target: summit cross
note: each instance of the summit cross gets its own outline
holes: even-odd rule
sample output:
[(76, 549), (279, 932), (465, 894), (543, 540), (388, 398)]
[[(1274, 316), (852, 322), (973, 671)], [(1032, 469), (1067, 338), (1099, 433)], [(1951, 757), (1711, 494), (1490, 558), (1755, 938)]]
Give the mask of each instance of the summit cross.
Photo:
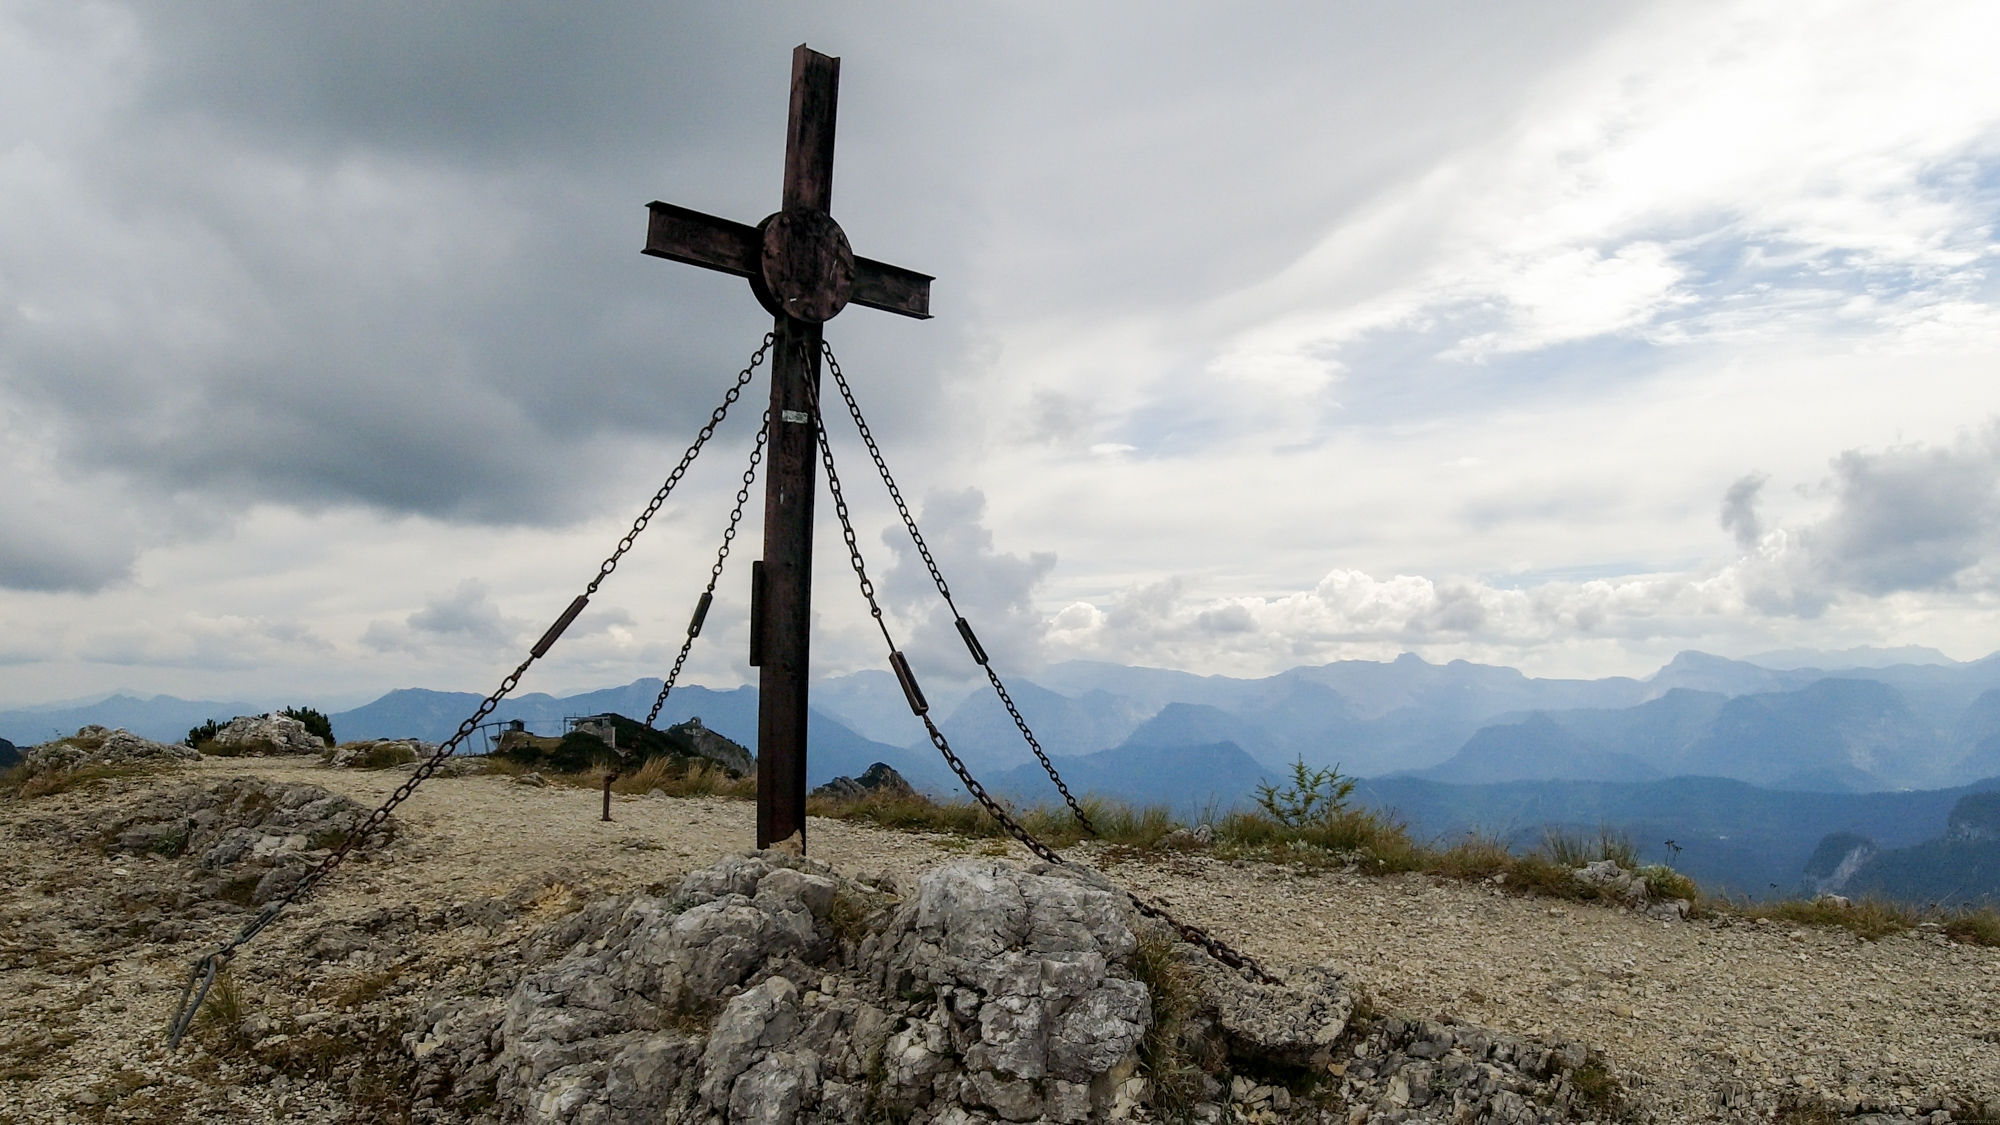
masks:
[(812, 531), (818, 435), (813, 413), (821, 372), (822, 325), (851, 303), (928, 320), (930, 276), (856, 255), (830, 214), (839, 60), (800, 45), (794, 51), (781, 209), (753, 227), (658, 201), (651, 203), (645, 253), (747, 278), (757, 299), (775, 318), (763, 559), (752, 566), (751, 663), (759, 668), (760, 693), (757, 744), (757, 847), (794, 841), (803, 852), (805, 826)]

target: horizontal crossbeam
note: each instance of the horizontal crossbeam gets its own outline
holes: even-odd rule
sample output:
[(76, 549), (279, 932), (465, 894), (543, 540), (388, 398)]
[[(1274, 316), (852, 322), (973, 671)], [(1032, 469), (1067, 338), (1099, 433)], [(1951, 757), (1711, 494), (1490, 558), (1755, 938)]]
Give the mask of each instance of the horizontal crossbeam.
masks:
[(929, 289), (932, 276), (858, 256), (854, 258), (855, 278), (849, 303), (920, 319), (929, 319)]
[[(758, 228), (663, 202), (649, 203), (650, 220), (644, 253), (749, 279), (761, 275), (763, 238)], [(932, 276), (856, 255), (854, 284), (848, 302), (918, 319), (929, 319), (929, 288)]]
[(643, 253), (748, 278), (758, 275), (761, 269), (762, 238), (756, 227), (747, 225), (656, 200), (649, 204), (650, 217), (647, 238)]

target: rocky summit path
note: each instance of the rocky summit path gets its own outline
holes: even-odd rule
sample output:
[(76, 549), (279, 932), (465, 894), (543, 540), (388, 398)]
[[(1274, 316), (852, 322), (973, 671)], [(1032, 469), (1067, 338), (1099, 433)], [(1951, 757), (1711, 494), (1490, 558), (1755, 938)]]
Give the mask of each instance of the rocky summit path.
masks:
[[(1812, 1091), (1848, 1111), (1921, 1116), (1953, 1105), (2000, 1102), (2000, 951), (1959, 945), (1928, 933), (1864, 943), (1844, 932), (1732, 921), (1659, 922), (1616, 909), (1511, 896), (1498, 888), (1411, 876), (1380, 878), (1217, 861), (1197, 853), (1142, 860), (1088, 847), (1074, 853), (1274, 966), (1340, 962), (1378, 1007), (1425, 1018), (1445, 1017), (1539, 1038), (1581, 1041), (1601, 1051), (1650, 1116), (1662, 1121), (1748, 1119)], [(196, 1048), (168, 1058), (158, 1044), (190, 959), (240, 925), (240, 913), (136, 927), (117, 916), (111, 891), (170, 876), (169, 859), (61, 845), (57, 825), (87, 826), (156, 787), (245, 775), (319, 785), (373, 807), (407, 775), (325, 769), (293, 759), (213, 759), (165, 773), (0, 805), (0, 1122), (336, 1120), (358, 1091), (218, 1060)], [(433, 779), (399, 814), (400, 832), (387, 848), (345, 869), (237, 959), (245, 996), (309, 1027), (329, 980), (364, 981), (407, 996), (406, 1008), (382, 1008), (376, 1022), (392, 1042), (398, 1013), (419, 1010), (425, 990), (477, 988), (534, 922), (590, 897), (668, 883), (752, 842), (753, 806), (734, 800), (615, 797), (612, 823), (600, 822), (598, 793), (475, 776)], [(812, 854), (845, 872), (907, 876), (947, 856), (1012, 847), (814, 819), (808, 831)], [(396, 950), (328, 943), (397, 911), (424, 919)]]

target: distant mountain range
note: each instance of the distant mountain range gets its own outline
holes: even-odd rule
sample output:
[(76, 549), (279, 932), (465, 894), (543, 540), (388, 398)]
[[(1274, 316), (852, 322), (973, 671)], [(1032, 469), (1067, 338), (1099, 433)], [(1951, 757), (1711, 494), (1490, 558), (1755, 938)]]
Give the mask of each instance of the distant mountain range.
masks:
[[(1533, 846), (1549, 829), (1593, 835), (1603, 826), (1630, 837), (1646, 862), (1670, 862), (1710, 890), (1757, 896), (1798, 894), (1816, 848), (1829, 834), (1851, 833), (1885, 849), (1915, 846), (1946, 831), (1951, 809), (1968, 794), (2000, 791), (2000, 776), (1946, 790), (1867, 793), (1814, 793), (1766, 789), (1723, 778), (1681, 777), (1644, 782), (1527, 781), (1461, 785), (1414, 777), (1391, 777), (1362, 780), (1355, 798), (1401, 819), (1418, 838), (1448, 843), (1470, 832), (1495, 837), (1518, 848)], [(1880, 891), (1890, 897), (1921, 899), (1886, 881)]]
[[(1478, 829), (1525, 841), (1549, 824), (1622, 827), (1642, 841), (1676, 839), (1689, 872), (1742, 890), (1795, 889), (1822, 839), (1849, 832), (1883, 855), (1939, 838), (1952, 803), (2000, 773), (2000, 655), (1959, 663), (1926, 649), (1769, 653), (1743, 661), (1684, 651), (1649, 678), (1547, 679), (1464, 661), (1433, 665), (1409, 653), (1391, 662), (1343, 661), (1250, 679), (1084, 661), (1059, 663), (1009, 684), (1016, 705), (1075, 792), (1171, 804), (1186, 813), (1247, 802), (1259, 782), (1299, 759), (1368, 779), (1359, 793), (1431, 836)], [(809, 727), (809, 779), (814, 785), (883, 760), (932, 791), (958, 790), (886, 671), (867, 671), (816, 683)], [(994, 790), (1027, 801), (1053, 801), (1057, 795), (1004, 706), (985, 690), (936, 693), (941, 728), (972, 771)], [(0, 712), (0, 736), (26, 746), (92, 722), (170, 740), (206, 719), (256, 712), (258, 706), (118, 695), (87, 705)], [(481, 700), (473, 694), (404, 688), (331, 716), (337, 737), (447, 738)], [(661, 685), (652, 679), (562, 698), (532, 692), (503, 702), (492, 716), (552, 732), (564, 716), (612, 711), (643, 718)], [(661, 716), (665, 723), (695, 717), (733, 740), (755, 746), (756, 690), (678, 687)]]
[(92, 724), (124, 729), (156, 741), (179, 742), (190, 730), (211, 717), (225, 721), (235, 716), (265, 713), (269, 708), (242, 702), (189, 701), (163, 695), (146, 698), (120, 693), (90, 704), (0, 711), (0, 736), (22, 747), (73, 734), (81, 727)]
[[(1643, 781), (1684, 775), (1721, 776), (1773, 788), (1858, 792), (1955, 786), (2000, 773), (2000, 658), (1955, 663), (1928, 649), (1859, 649), (1836, 653), (1770, 653), (1758, 664), (1685, 651), (1649, 678), (1540, 679), (1509, 668), (1455, 661), (1438, 666), (1408, 654), (1390, 662), (1344, 661), (1247, 679), (1084, 661), (1061, 663), (1010, 684), (1013, 699), (1047, 753), (1073, 759), (1126, 746), (1178, 747), (1231, 743), (1267, 771), (1299, 759), (1363, 777), (1403, 774), (1460, 784), (1536, 780)], [(915, 778), (949, 781), (887, 671), (865, 671), (815, 685), (811, 761), (842, 762), (871, 753)], [(94, 722), (173, 740), (205, 720), (257, 712), (257, 705), (119, 695), (85, 706), (0, 712), (0, 736), (26, 746)], [(401, 736), (443, 740), (480, 700), (471, 694), (402, 689), (332, 716), (338, 738)], [(989, 691), (957, 695), (939, 725), (975, 773), (996, 775), (1035, 762), (1012, 718)], [(614, 711), (643, 717), (660, 685), (651, 680), (562, 698), (536, 693), (505, 700), (493, 716), (553, 726), (565, 715)], [(691, 686), (676, 689), (667, 712), (673, 722), (695, 715), (739, 742), (754, 743), (755, 689), (720, 691)]]
[[(815, 709), (808, 719), (808, 784), (819, 785), (836, 776), (856, 776), (877, 760), (889, 763), (918, 785), (936, 789), (955, 788), (955, 783), (927, 744), (922, 751), (873, 741)], [(483, 700), (470, 693), (448, 693), (417, 689), (398, 689), (364, 706), (329, 716), (338, 739), (410, 737), (441, 743)], [(641, 719), (649, 713), (663, 681), (643, 679), (621, 687), (559, 698), (532, 692), (503, 701), (494, 711), (491, 722), (521, 720), (532, 728), (553, 734), (564, 717), (614, 712)], [(758, 690), (747, 686), (723, 692), (693, 685), (675, 688), (656, 722), (663, 727), (699, 717), (708, 728), (748, 747), (756, 747)], [(473, 751), (484, 752), (484, 738), (474, 737)]]

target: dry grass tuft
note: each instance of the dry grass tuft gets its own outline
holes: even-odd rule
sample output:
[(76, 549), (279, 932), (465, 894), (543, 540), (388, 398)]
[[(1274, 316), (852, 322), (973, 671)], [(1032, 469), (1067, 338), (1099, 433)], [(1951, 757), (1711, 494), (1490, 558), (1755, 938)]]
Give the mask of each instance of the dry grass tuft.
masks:
[(808, 798), (807, 809), (809, 815), (846, 820), (859, 820), (902, 831), (933, 833), (975, 838), (1005, 836), (1005, 829), (982, 808), (969, 801), (936, 801), (922, 794), (878, 791), (856, 799), (845, 801), (822, 797)]
[[(722, 797), (747, 800), (755, 798), (756, 782), (755, 777), (734, 777), (724, 767), (704, 761), (655, 756), (630, 773), (619, 775), (612, 785), (612, 792), (629, 795), (643, 795), (657, 789), (672, 797)], [(592, 785), (601, 788), (605, 771), (599, 768), (588, 775)]]
[(75, 769), (32, 772), (25, 766), (17, 766), (0, 773), (0, 795), (25, 800), (57, 794), (108, 780), (137, 777), (164, 772), (170, 767), (164, 764), (130, 763), (110, 765), (86, 765)]
[(225, 967), (219, 971), (192, 1024), (192, 1028), (210, 1050), (218, 1054), (234, 1054), (247, 1051), (251, 1044), (243, 1033), (242, 1026), (248, 1012), (245, 998), (230, 969)]
[(349, 1009), (361, 1006), (377, 998), (392, 988), (399, 978), (397, 974), (386, 969), (367, 973), (348, 979), (330, 996), (330, 1001), (336, 1008)]

